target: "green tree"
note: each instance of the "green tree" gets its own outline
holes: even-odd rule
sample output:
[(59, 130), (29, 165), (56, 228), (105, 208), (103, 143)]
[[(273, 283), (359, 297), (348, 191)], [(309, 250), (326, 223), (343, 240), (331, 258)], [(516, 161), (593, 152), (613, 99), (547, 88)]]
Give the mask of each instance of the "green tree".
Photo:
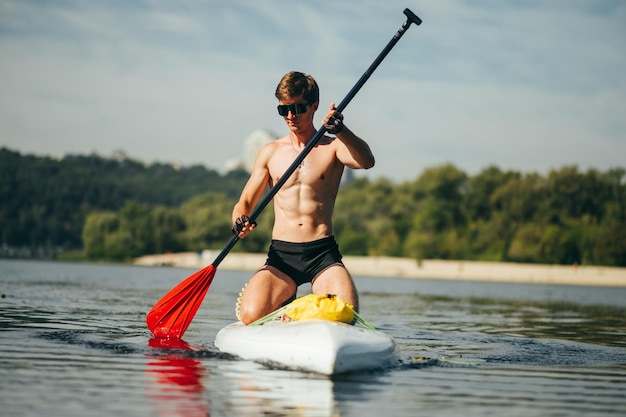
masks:
[(454, 258), (463, 257), (467, 250), (467, 245), (465, 239), (457, 239), (466, 228), (466, 221), (462, 211), (462, 204), (467, 185), (467, 175), (452, 164), (445, 164), (440, 166), (424, 170), (422, 174), (411, 186), (412, 195), (416, 203), (416, 210), (413, 217), (410, 231), (404, 245), (406, 253), (419, 259), (434, 257)]
[(541, 244), (543, 231), (541, 226), (533, 223), (528, 223), (519, 226), (515, 231), (513, 238), (510, 243), (508, 249), (508, 259), (513, 261), (524, 262), (530, 262), (537, 257), (537, 254), (541, 253)]
[(610, 223), (598, 225), (594, 225), (585, 229), (582, 238), (581, 250), (582, 254), (582, 264), (593, 265), (626, 266), (626, 245), (623, 243), (626, 242), (626, 223), (616, 221)]
[(481, 171), (476, 176), (468, 178), (463, 196), (462, 207), (466, 218), (472, 221), (489, 220), (494, 210), (490, 200), (495, 191), (513, 179), (518, 180), (521, 178), (521, 173), (511, 171), (505, 172), (495, 166), (490, 166)]
[(117, 242), (120, 246), (119, 251), (124, 251), (130, 257), (134, 257), (155, 252), (155, 248), (153, 236), (154, 224), (152, 214), (152, 210), (148, 205), (129, 200), (120, 211), (120, 227), (117, 236)]
[(154, 209), (151, 214), (153, 227), (152, 232), (153, 246), (155, 253), (176, 252), (186, 250), (182, 238), (185, 228), (185, 224), (179, 210), (160, 206)]
[(334, 233), (343, 253), (347, 255), (372, 255), (376, 256), (385, 255), (397, 256), (401, 254), (401, 240), (400, 233), (404, 232), (397, 229), (399, 217), (403, 214), (398, 210), (396, 199), (396, 192), (392, 183), (384, 178), (373, 183), (366, 179), (357, 179), (342, 189), (337, 198), (333, 220), (334, 228)]
[(232, 236), (231, 227), (231, 213), (235, 202), (223, 194), (215, 193), (205, 193), (200, 195), (193, 197), (181, 205), (180, 209), (180, 213), (185, 225), (185, 230), (182, 234), (182, 238), (187, 248), (194, 251), (201, 251), (205, 249), (217, 249), (223, 246)]
[(84, 251), (86, 258), (91, 260), (108, 258), (107, 245), (107, 236), (119, 229), (119, 219), (116, 213), (110, 212), (94, 212), (87, 216), (82, 233), (82, 239), (84, 243)]

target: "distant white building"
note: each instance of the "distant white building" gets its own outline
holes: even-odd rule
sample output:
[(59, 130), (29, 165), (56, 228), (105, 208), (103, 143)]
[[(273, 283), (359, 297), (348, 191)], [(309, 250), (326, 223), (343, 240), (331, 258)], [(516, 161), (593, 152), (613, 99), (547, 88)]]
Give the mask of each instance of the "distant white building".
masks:
[(242, 160), (238, 159), (229, 159), (224, 164), (226, 172), (229, 172), (242, 169), (246, 171), (246, 169)]
[(277, 136), (266, 130), (259, 129), (253, 132), (245, 139), (243, 161), (243, 167), (247, 172), (251, 172), (257, 155), (260, 150), (264, 145), (277, 139)]
[(242, 159), (231, 159), (225, 162), (226, 171), (229, 172), (238, 169), (243, 169), (249, 173), (251, 172), (257, 155), (261, 148), (266, 144), (274, 141), (277, 137), (267, 130), (259, 129), (251, 133), (244, 141), (244, 147)]

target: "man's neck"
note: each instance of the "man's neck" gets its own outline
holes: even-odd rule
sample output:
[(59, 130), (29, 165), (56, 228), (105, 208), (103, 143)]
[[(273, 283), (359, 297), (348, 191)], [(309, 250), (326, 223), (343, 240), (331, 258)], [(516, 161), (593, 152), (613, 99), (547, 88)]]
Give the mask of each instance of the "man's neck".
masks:
[(290, 136), (296, 144), (299, 143), (303, 145), (301, 146), (306, 146), (306, 145), (309, 141), (314, 136), (317, 131), (314, 127), (315, 126), (311, 125), (310, 128), (305, 131), (301, 131), (297, 132), (292, 131), (290, 132)]

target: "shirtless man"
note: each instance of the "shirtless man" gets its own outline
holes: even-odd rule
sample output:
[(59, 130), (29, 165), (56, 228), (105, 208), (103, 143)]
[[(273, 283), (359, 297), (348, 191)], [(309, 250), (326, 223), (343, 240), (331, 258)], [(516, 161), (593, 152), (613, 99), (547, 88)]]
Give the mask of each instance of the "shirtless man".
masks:
[[(342, 122), (343, 116), (336, 111), (335, 104), (331, 103), (330, 110), (323, 120), (324, 127), (335, 137), (324, 135), (274, 197), (275, 218), (271, 243), (266, 264), (253, 275), (243, 291), (237, 306), (237, 316), (243, 323), (248, 324), (276, 310), (294, 297), (299, 286), (310, 281), (313, 294), (334, 294), (358, 309), (358, 295), (351, 276), (341, 261), (342, 257), (333, 236), (332, 215), (344, 167), (355, 169), (368, 169), (374, 166), (374, 157), (367, 143), (358, 137)], [(276, 89), (275, 95), (279, 102), (278, 111), (289, 127), (289, 134), (264, 146), (257, 156), (252, 172), (232, 213), (233, 232), (243, 239), (255, 228), (249, 221), (249, 215), (268, 187), (276, 183), (316, 133), (312, 120), (319, 105), (319, 89), (312, 76), (297, 72), (289, 72), (282, 78)]]

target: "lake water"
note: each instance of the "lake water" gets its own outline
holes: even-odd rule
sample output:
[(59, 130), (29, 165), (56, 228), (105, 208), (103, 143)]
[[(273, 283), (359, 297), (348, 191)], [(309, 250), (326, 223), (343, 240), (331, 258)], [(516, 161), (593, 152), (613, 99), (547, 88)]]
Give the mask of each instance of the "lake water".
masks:
[(234, 320), (234, 301), (250, 273), (218, 270), (214, 282), (184, 339), (193, 349), (158, 347), (145, 326), (145, 314), (160, 297), (180, 281), (196, 271), (186, 269), (0, 260), (0, 416), (81, 416), (407, 416), (626, 416), (626, 288), (552, 286), (355, 277), (361, 296), (361, 314), (376, 327), (395, 337), (400, 349), (397, 360), (386, 370), (328, 378), (303, 373), (270, 369), (220, 354), (212, 344), (217, 331)]

